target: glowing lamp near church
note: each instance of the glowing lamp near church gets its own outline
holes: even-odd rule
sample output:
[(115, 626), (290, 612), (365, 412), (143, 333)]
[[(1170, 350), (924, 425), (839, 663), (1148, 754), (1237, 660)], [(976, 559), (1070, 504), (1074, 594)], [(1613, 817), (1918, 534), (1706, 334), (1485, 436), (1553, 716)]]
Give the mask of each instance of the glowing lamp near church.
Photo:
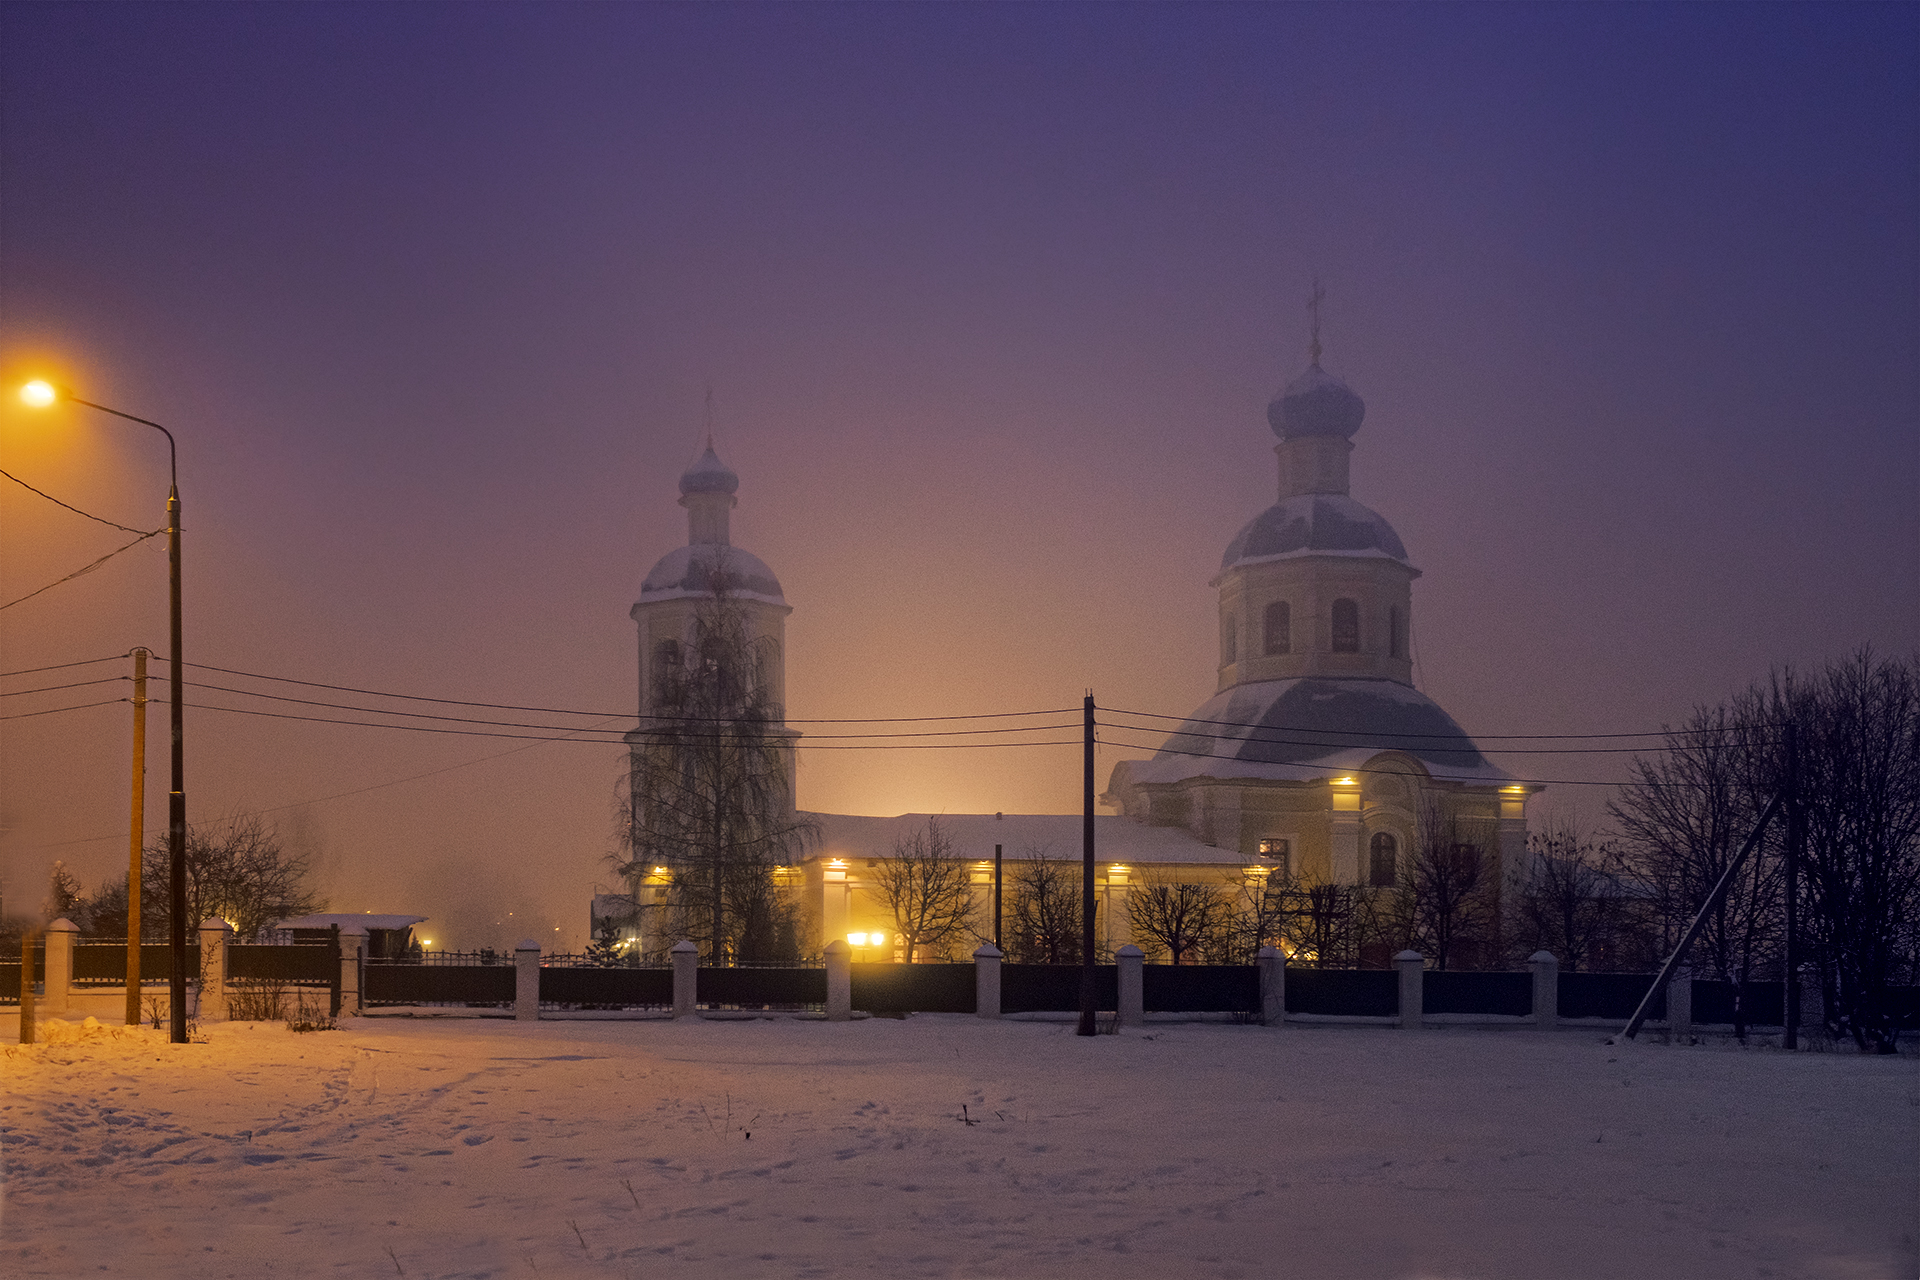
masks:
[(24, 403), (34, 407), (44, 407), (53, 403), (58, 397), (57, 390), (49, 383), (39, 380), (26, 383), (20, 390), (20, 397)]

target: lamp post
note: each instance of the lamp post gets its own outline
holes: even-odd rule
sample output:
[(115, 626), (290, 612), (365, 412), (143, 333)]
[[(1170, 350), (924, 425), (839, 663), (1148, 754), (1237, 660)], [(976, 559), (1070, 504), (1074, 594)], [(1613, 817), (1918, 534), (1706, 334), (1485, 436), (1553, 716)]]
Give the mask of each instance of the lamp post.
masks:
[[(160, 431), (169, 443), (170, 487), (168, 503), (170, 638), (170, 696), (171, 770), (169, 800), (170, 951), (171, 955), (169, 993), (171, 1042), (186, 1043), (186, 910), (183, 691), (181, 600), (181, 512), (177, 481), (177, 447), (170, 431), (158, 423), (85, 400), (43, 381), (34, 381), (21, 388), (21, 399), (31, 406), (46, 407), (62, 399)], [(129, 929), (138, 929), (138, 921), (129, 920)]]

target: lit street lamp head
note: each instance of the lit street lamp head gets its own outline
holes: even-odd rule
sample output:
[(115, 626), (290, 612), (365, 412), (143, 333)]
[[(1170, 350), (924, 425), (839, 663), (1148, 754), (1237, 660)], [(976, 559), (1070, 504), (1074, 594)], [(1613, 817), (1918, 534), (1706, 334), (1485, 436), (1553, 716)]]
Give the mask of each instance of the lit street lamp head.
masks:
[(20, 397), (27, 405), (35, 407), (44, 407), (53, 403), (58, 397), (58, 392), (55, 387), (44, 381), (36, 380), (27, 383), (20, 389)]

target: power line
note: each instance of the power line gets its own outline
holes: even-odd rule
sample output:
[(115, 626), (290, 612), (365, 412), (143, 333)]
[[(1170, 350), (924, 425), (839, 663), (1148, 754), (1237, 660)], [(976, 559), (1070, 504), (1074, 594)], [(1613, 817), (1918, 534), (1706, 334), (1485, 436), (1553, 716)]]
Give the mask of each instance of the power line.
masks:
[(166, 530), (157, 530), (152, 532), (141, 534), (132, 541), (59, 579), (23, 596), (0, 605), (0, 610), (8, 609), (93, 571), (115, 557)]
[(42, 491), (4, 470), (0, 470), (0, 475), (43, 498), (90, 520), (130, 533), (140, 533), (141, 531), (91, 514)]
[[(494, 710), (507, 710), (601, 718), (620, 717), (639, 718), (628, 713), (602, 710), (581, 710), (439, 698), (371, 690), (262, 674), (188, 662), (187, 667), (245, 677), (370, 696)], [(1080, 709), (1071, 707), (1028, 711), (936, 716), (820, 719), (790, 720), (785, 724), (844, 724), (911, 723), (1029, 717), (1067, 714)], [(707, 719), (722, 723), (732, 723), (727, 717), (673, 717), (686, 720)]]
[(43, 686), (38, 688), (0, 692), (0, 697), (22, 696), (109, 683), (118, 683), (131, 681), (131, 676), (117, 676), (53, 686)]
[[(195, 710), (206, 710), (278, 719), (458, 736), (469, 736), (540, 741), (580, 741), (609, 746), (620, 745), (620, 739), (576, 739), (564, 735), (598, 732), (611, 733), (615, 730), (576, 729), (563, 731), (563, 736), (501, 733), (482, 730), (465, 730), (426, 725), (410, 725), (360, 721), (189, 703)], [(892, 743), (868, 746), (811, 744), (800, 738), (790, 744), (801, 749), (831, 750), (975, 749), (1001, 747), (1078, 745), (1078, 739), (1041, 742), (939, 744)], [(715, 738), (736, 737), (741, 735), (710, 735)], [(543, 726), (517, 726), (538, 729)]]
[(46, 709), (38, 711), (16, 713), (0, 716), (0, 720), (9, 720), (55, 714), (126, 702), (126, 698), (114, 698), (86, 704), (77, 704), (72, 706)]
[(0, 678), (9, 678), (23, 675), (90, 665), (95, 665), (110, 661), (117, 661), (127, 656), (126, 654), (116, 654), (106, 657), (7, 672), (0, 672)]
[[(1306, 770), (1324, 770), (1331, 773), (1350, 774), (1363, 773), (1406, 777), (1405, 773), (1398, 770), (1351, 767), (1333, 768), (1310, 764), (1289, 764), (1282, 762), (1243, 762), (1206, 753), (1184, 751), (1168, 748), (1160, 748), (1159, 753), (1232, 763), (1268, 764), (1272, 767), (1296, 768)], [(1537, 785), (1622, 787), (1632, 783), (1597, 780), (1509, 778), (1502, 780), (1487, 780), (1486, 785)], [(1150, 747), (1101, 739), (1102, 744), (1130, 750), (1155, 750)], [(1438, 780), (1447, 781), (1443, 771)], [(1705, 784), (1673, 784), (1677, 785), (1698, 786)]]
[[(1580, 740), (1659, 737), (1674, 735), (1711, 733), (1716, 730), (1663, 730), (1627, 733), (1471, 735), (1464, 732), (1441, 734), (1396, 733), (1392, 736), (1399, 738), (1420, 738), (1444, 740), (1463, 740), (1471, 742), (1518, 740)], [(1318, 733), (1337, 733), (1345, 730), (1320, 730), (1203, 719), (1195, 717), (1179, 717), (1107, 707), (1101, 707), (1107, 713), (1168, 721), (1252, 729), (1280, 729), (1287, 732)], [(1780, 727), (1774, 723), (1758, 727)]]
[[(1444, 752), (1511, 755), (1521, 754), (1571, 755), (1576, 754), (1639, 754), (1660, 749), (1655, 747), (1484, 748), (1467, 736), (1387, 733), (1377, 735), (1383, 742), (1308, 741), (1300, 739), (1212, 733), (1183, 729), (1174, 731), (1170, 738), (1193, 738), (1263, 745), (1298, 746), (1330, 750), (1349, 749), (1377, 751), (1400, 750), (1416, 754), (1421, 750)], [(1394, 740), (1444, 738), (1461, 743), (1456, 747), (1443, 746), (1418, 748), (1401, 746)], [(1299, 729), (1285, 727), (1247, 726), (1257, 733), (1333, 733), (1344, 731)], [(1165, 732), (1155, 727), (1122, 724), (1114, 721), (1102, 721), (1106, 726), (1142, 733)], [(1221, 724), (1213, 721), (1199, 721), (1194, 723)], [(1627, 735), (1594, 735), (1599, 738)], [(1116, 713), (1130, 716), (1138, 713)]]
[[(562, 732), (576, 731), (568, 726), (530, 724), (419, 712), (398, 711), (290, 697), (197, 682), (185, 682), (191, 687), (274, 701), (385, 716), (404, 716), (413, 718), (511, 728), (541, 729)], [(877, 733), (809, 735), (816, 738), (888, 738), (1020, 733), (1077, 728), (1071, 724), (1048, 724), (1000, 728), (922, 731), (909, 733)], [(664, 721), (671, 725), (717, 723), (738, 725), (743, 722), (736, 719), (648, 716), (637, 718), (643, 721)], [(703, 738), (739, 737), (744, 735), (719, 733), (692, 735)], [(623, 730), (594, 730), (583, 728), (578, 732), (627, 732)], [(767, 721), (770, 732), (785, 726)], [(623, 716), (618, 718), (630, 722), (637, 717)], [(642, 733), (660, 733), (643, 728)]]

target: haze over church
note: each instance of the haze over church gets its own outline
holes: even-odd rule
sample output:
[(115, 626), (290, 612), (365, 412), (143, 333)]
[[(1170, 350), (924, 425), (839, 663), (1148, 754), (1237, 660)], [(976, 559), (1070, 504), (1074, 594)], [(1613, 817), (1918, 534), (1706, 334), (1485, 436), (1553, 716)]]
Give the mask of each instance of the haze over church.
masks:
[[(1152, 759), (1120, 761), (1099, 800), (1118, 814), (1096, 817), (1098, 933), (1105, 948), (1135, 941), (1125, 904), (1142, 877), (1236, 886), (1281, 874), (1302, 883), (1388, 888), (1404, 880), (1422, 840), (1470, 838), (1498, 898), (1525, 874), (1528, 796), (1542, 788), (1517, 782), (1486, 759), (1464, 729), (1413, 685), (1413, 580), (1421, 576), (1389, 522), (1350, 495), (1349, 462), (1366, 409), (1361, 397), (1321, 367), (1317, 323), (1307, 368), (1267, 406), (1278, 462), (1278, 502), (1249, 521), (1227, 546), (1218, 576), (1217, 693), (1175, 728)], [(630, 615), (637, 625), (641, 723), (663, 666), (687, 660), (697, 608), (723, 572), (761, 648), (773, 702), (784, 709), (785, 618), (792, 610), (774, 571), (762, 558), (731, 544), (729, 515), (741, 482), (709, 444), (678, 486), (689, 517), (688, 544), (664, 555), (647, 574)], [(851, 936), (860, 960), (894, 957), (890, 915), (871, 874), (897, 843), (925, 827), (927, 813), (881, 817), (816, 813), (820, 841), (779, 873), (784, 887), (799, 897), (808, 951)], [(958, 853), (973, 860), (976, 893), (986, 894), (995, 845), (1009, 858), (1080, 859), (1081, 814), (938, 814)], [(634, 876), (631, 901), (643, 908), (665, 899), (665, 867)], [(797, 731), (786, 728), (788, 804), (795, 804)], [(672, 939), (636, 938), (649, 951)]]

